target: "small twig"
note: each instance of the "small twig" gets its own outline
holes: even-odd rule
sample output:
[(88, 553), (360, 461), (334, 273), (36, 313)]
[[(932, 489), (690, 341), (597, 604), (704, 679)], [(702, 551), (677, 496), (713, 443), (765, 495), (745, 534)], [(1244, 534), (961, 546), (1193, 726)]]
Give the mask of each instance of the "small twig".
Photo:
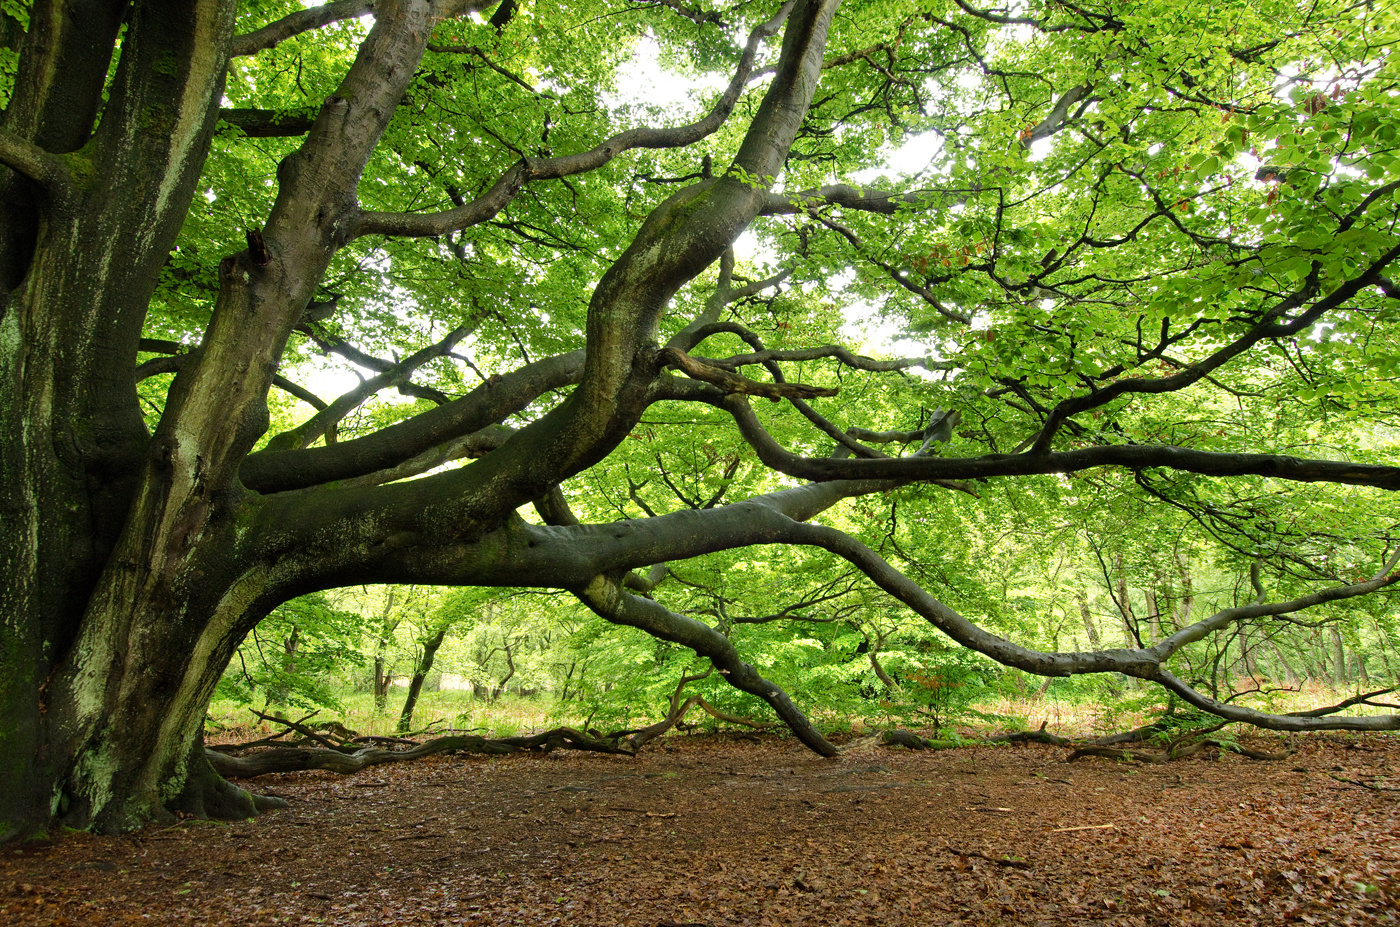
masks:
[(1029, 870), (1034, 867), (1028, 861), (995, 857), (976, 851), (958, 849), (951, 847), (945, 847), (950, 852), (964, 858), (969, 857), (976, 858), (991, 862), (999, 866)]
[(1329, 777), (1339, 782), (1355, 785), (1370, 791), (1379, 792), (1400, 792), (1400, 788), (1381, 786), (1359, 780), (1348, 778), (1329, 773)]
[[(273, 723), (280, 724), (329, 749), (343, 751), (343, 746), (322, 735), (298, 721), (293, 721), (252, 709), (252, 713), (262, 719)], [(306, 721), (316, 713), (313, 712), (300, 720)]]

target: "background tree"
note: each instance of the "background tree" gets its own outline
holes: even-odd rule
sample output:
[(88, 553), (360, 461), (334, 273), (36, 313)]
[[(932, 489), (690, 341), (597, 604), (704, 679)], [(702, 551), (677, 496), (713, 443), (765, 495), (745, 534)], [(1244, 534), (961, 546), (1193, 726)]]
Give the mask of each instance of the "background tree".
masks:
[[(1279, 628), (1299, 612), (1381, 592), (1397, 578), (1393, 456), (1397, 219), (1396, 17), (1388, 5), (1254, 1), (1204, 5), (1028, 3), (1015, 12), (947, 2), (579, 3), (563, 9), (470, 0), (346, 0), (308, 9), (293, 0), (31, 0), (0, 12), (0, 468), (1, 816), (9, 838), (55, 824), (112, 831), (171, 814), (249, 815), (255, 800), (212, 774), (198, 736), (209, 697), (241, 640), (279, 605), (305, 593), (365, 583), (564, 588), (600, 616), (706, 658), (726, 683), (764, 702), (814, 751), (835, 752), (797, 705), (744, 655), (748, 639), (685, 608), (684, 561), (764, 545), (813, 548), (963, 646), (1005, 665), (1048, 677), (1107, 671), (1157, 683), (1199, 709), (1284, 729), (1395, 729), (1397, 717), (1273, 716), (1196, 689), (1172, 667), (1240, 627)], [(1128, 646), (1078, 652), (1039, 649), (1027, 611), (987, 609), (986, 527), (1019, 533), (1059, 505), (1084, 506), (1096, 493), (1192, 522), (1193, 539), (1248, 583), (1236, 601), (1154, 641), (1140, 625)], [(696, 81), (693, 100), (675, 112), (617, 89), (638, 47)], [(841, 346), (859, 319), (917, 339), (907, 359), (872, 359)], [(332, 400), (310, 387), (329, 362), (360, 374)]]

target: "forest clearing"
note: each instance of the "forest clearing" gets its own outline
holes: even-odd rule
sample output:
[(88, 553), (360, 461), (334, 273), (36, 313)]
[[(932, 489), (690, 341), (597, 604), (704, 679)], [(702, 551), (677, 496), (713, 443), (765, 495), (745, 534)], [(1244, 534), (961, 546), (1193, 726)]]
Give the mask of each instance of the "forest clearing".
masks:
[(1374, 0), (356, 0), (0, 0), (0, 927), (156, 925), (627, 925), (631, 927), (1384, 924), (1400, 918), (1395, 770), (1400, 756), (1400, 19), (1400, 5)]
[[(258, 787), (287, 799), (290, 807), (247, 822), (219, 825), (190, 820), (109, 839), (69, 833), (55, 842), (9, 849), (0, 858), (0, 919), (10, 927), (218, 924), (264, 925), (623, 925), (627, 927), (853, 925), (1063, 925), (1389, 924), (1400, 918), (1400, 793), (1374, 790), (1400, 763), (1400, 740), (1392, 735), (1306, 735), (1287, 759), (1264, 763), (1221, 752), (1156, 766), (1087, 758), (1066, 763), (1067, 749), (1036, 744), (915, 751), (874, 746), (836, 759), (817, 758), (789, 737), (671, 736), (634, 758), (570, 752), (502, 757), (437, 757), (348, 776), (313, 771), (264, 777)], [(1277, 750), (1277, 737), (1256, 745)]]

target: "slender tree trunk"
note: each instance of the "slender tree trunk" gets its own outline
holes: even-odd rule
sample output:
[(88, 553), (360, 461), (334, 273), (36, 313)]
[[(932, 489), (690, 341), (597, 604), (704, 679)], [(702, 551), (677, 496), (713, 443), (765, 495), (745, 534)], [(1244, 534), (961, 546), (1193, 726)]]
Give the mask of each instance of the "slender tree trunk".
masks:
[(1239, 630), (1239, 642), (1240, 658), (1239, 665), (1254, 685), (1258, 686), (1260, 679), (1260, 674), (1255, 654), (1255, 648), (1250, 640), (1248, 627), (1242, 625)]
[(513, 660), (512, 643), (506, 638), (500, 648), (504, 654), (508, 665), (508, 672), (500, 681), (494, 689), (490, 696), (490, 701), (494, 703), (499, 700), (505, 689), (508, 682), (514, 675), (517, 670)]
[(1295, 687), (1301, 684), (1302, 679), (1286, 658), (1282, 650), (1274, 640), (1269, 639), (1269, 645), (1277, 660), (1284, 671), (1286, 683), (1291, 687)]
[(422, 653), (409, 684), (408, 690), (398, 723), (398, 731), (405, 732), (412, 730), (413, 715), (427, 675), (431, 672), (435, 657), (449, 630), (449, 625), (443, 624), (435, 634), (424, 642)]
[(1372, 621), (1377, 633), (1378, 648), (1382, 663), (1385, 669), (1387, 679), (1396, 680), (1396, 673), (1390, 658), (1390, 649), (1389, 636), (1379, 619), (1373, 617)]
[(387, 708), (387, 695), (391, 680), (385, 673), (386, 653), (382, 640), (377, 647), (373, 665), (373, 695), (376, 715), (382, 715)]
[(564, 678), (559, 698), (560, 702), (565, 702), (569, 701), (571, 694), (570, 688), (573, 676), (578, 666), (578, 661), (575, 660), (570, 662)]
[(381, 715), (385, 712), (387, 705), (387, 695), (393, 678), (386, 672), (388, 649), (396, 629), (400, 622), (392, 616), (397, 602), (398, 588), (391, 586), (387, 590), (383, 612), (379, 617), (373, 667), (373, 692), (376, 714)]
[(1130, 601), (1126, 575), (1123, 565), (1123, 558), (1121, 553), (1116, 553), (1113, 558), (1116, 592), (1115, 602), (1121, 618), (1123, 633), (1124, 647), (1133, 648), (1138, 646), (1137, 622)]
[(1353, 660), (1355, 668), (1355, 676), (1363, 687), (1369, 688), (1371, 680), (1366, 668), (1364, 655), (1359, 652), (1353, 652)]
[(1175, 556), (1179, 580), (1181, 584), (1181, 597), (1172, 618), (1172, 633), (1186, 626), (1190, 618), (1194, 600), (1192, 579), (1186, 557), (1178, 552)]
[(268, 701), (270, 705), (285, 705), (290, 695), (290, 678), (296, 673), (296, 659), (299, 642), (299, 628), (294, 625), (291, 632), (283, 641), (281, 660), (281, 677), (268, 693)]
[(1079, 607), (1090, 649), (1098, 651), (1101, 647), (1101, 641), (1098, 629), (1095, 624), (1089, 607), (1087, 594), (1081, 589), (1077, 595)]
[(1315, 628), (1311, 632), (1312, 654), (1316, 659), (1315, 670), (1309, 660), (1311, 675), (1315, 678), (1323, 680), (1330, 686), (1336, 687), (1340, 682), (1331, 674), (1331, 655), (1327, 644), (1323, 642), (1320, 632)]
[(1349, 680), (1346, 649), (1339, 629), (1334, 625), (1329, 628), (1334, 681), (1338, 687), (1345, 687)]
[[(1157, 589), (1153, 586), (1148, 586), (1144, 593), (1146, 602), (1148, 630), (1152, 643), (1161, 639), (1161, 625), (1158, 604)], [(1160, 582), (1161, 576), (1155, 578), (1155, 582)]]

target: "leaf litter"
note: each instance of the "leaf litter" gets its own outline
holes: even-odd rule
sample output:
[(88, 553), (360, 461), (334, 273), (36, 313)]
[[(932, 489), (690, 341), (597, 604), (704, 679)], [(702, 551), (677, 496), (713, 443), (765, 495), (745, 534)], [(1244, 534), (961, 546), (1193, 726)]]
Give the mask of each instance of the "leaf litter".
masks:
[(289, 800), (290, 809), (226, 826), (191, 820), (111, 839), (78, 834), (4, 851), (0, 863), (0, 922), (8, 927), (213, 924), (450, 925), (747, 925), (1093, 925), (1400, 924), (1400, 795), (1364, 786), (1386, 781), (1400, 762), (1400, 737), (1302, 737), (1296, 753), (1282, 762), (1252, 762), (1225, 752), (1152, 767), (1089, 757), (1066, 764), (1066, 748), (1035, 745), (912, 752), (885, 749), (826, 761), (787, 739), (676, 736), (635, 758), (575, 753), (497, 757), (441, 756), (352, 776), (307, 772), (261, 777), (253, 786)]

